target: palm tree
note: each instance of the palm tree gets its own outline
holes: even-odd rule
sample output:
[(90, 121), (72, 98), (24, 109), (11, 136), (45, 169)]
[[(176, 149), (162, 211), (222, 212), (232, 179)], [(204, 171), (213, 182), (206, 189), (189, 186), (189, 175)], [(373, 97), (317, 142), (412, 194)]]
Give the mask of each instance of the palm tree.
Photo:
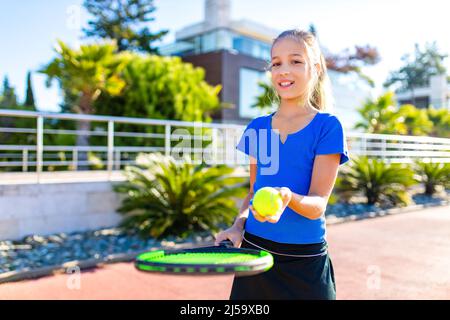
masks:
[(126, 195), (118, 211), (125, 216), (121, 224), (124, 228), (137, 229), (142, 236), (151, 236), (157, 238), (173, 235), (184, 237), (199, 231), (218, 231), (221, 224), (231, 224), (238, 211), (233, 197), (244, 197), (248, 189), (245, 178), (232, 176), (234, 169), (223, 165), (208, 167), (204, 164), (194, 164), (190, 159), (185, 157), (182, 161), (156, 153), (155, 154), (139, 155), (137, 159), (138, 166), (129, 166), (124, 170), (127, 181), (114, 187), (115, 191)]
[(262, 94), (261, 94), (256, 97), (256, 101), (252, 106), (253, 108), (257, 108), (259, 109), (264, 113), (272, 112), (276, 107), (279, 104), (280, 100), (278, 95), (274, 87), (269, 83), (262, 81), (258, 81), (258, 85), (262, 90)]
[(433, 122), (429, 119), (427, 110), (417, 108), (413, 105), (409, 104), (405, 104), (400, 107), (398, 111), (404, 124), (406, 125), (407, 130), (406, 134), (411, 135), (428, 135), (432, 131), (433, 127)]
[(419, 175), (418, 181), (424, 184), (425, 190), (425, 194), (431, 196), (435, 193), (438, 185), (441, 185), (447, 188), (450, 188), (450, 163), (429, 163), (418, 160), (414, 161), (416, 173)]
[(435, 109), (434, 107), (430, 107), (427, 111), (428, 113), (428, 117), (433, 124), (433, 128), (430, 135), (437, 137), (450, 138), (450, 111), (444, 108), (440, 109)]
[[(79, 50), (74, 50), (59, 40), (56, 49), (57, 57), (39, 71), (47, 75), (47, 86), (50, 86), (53, 80), (57, 79), (63, 91), (74, 99), (74, 104), (71, 111), (82, 114), (94, 114), (93, 102), (104, 92), (114, 95), (118, 95), (126, 84), (120, 77), (120, 73), (124, 66), (126, 61), (127, 54), (116, 54), (117, 48), (116, 43), (96, 44), (82, 45)], [(88, 135), (80, 133), (77, 137), (77, 146), (89, 146)], [(90, 131), (90, 121), (79, 121), (76, 128), (84, 133)], [(82, 155), (80, 153), (81, 158), (86, 159), (86, 154)]]
[(407, 127), (401, 115), (397, 110), (395, 106), (394, 93), (392, 92), (388, 92), (373, 101), (369, 99), (358, 111), (363, 120), (359, 122), (355, 125), (355, 129), (362, 129), (368, 133), (397, 134), (407, 134)]

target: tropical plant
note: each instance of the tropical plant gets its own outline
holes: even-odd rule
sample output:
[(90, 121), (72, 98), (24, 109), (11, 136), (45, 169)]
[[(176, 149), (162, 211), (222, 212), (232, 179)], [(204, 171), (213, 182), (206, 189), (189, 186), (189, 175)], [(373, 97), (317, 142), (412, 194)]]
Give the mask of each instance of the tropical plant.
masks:
[(436, 193), (438, 186), (442, 186), (446, 188), (450, 188), (450, 163), (439, 163), (425, 162), (421, 160), (416, 160), (414, 163), (414, 168), (418, 176), (417, 181), (423, 184), (425, 188), (425, 194), (431, 196)]
[(362, 129), (368, 133), (395, 134), (407, 134), (407, 128), (401, 118), (401, 114), (398, 113), (395, 104), (395, 96), (393, 92), (387, 92), (374, 100), (367, 100), (363, 106), (357, 110), (363, 120), (355, 124), (355, 129)]
[(207, 231), (218, 232), (222, 224), (230, 225), (238, 212), (233, 197), (244, 197), (248, 189), (245, 186), (245, 178), (232, 176), (234, 169), (223, 165), (209, 167), (204, 164), (195, 164), (187, 157), (181, 160), (176, 160), (172, 157), (156, 154), (140, 154), (137, 160), (138, 166), (129, 166), (124, 170), (127, 181), (114, 187), (115, 191), (126, 195), (118, 211), (124, 216), (121, 226), (128, 229), (138, 230), (142, 236), (160, 238), (171, 235), (176, 235), (184, 238), (196, 232)]
[[(57, 79), (63, 91), (73, 98), (72, 111), (77, 113), (86, 114), (95, 114), (94, 103), (102, 93), (107, 93), (111, 95), (118, 95), (126, 84), (120, 77), (120, 73), (124, 66), (127, 56), (125, 53), (121, 54), (116, 54), (117, 46), (113, 43), (82, 45), (77, 51), (71, 48), (61, 41), (58, 41), (58, 46), (56, 47), (57, 57), (39, 71), (47, 75), (47, 86), (50, 86), (53, 80)], [(86, 134), (79, 134), (77, 137), (77, 146), (89, 146), (89, 136)], [(88, 121), (77, 121), (77, 129), (84, 132), (90, 131), (91, 123)], [(80, 156), (81, 160), (86, 160), (87, 155), (84, 153)]]
[(433, 127), (433, 122), (429, 119), (427, 109), (420, 109), (410, 104), (404, 104), (399, 107), (398, 111), (398, 115), (400, 116), (397, 120), (405, 124), (406, 130), (406, 135), (428, 135), (432, 131)]
[[(185, 63), (178, 57), (162, 57), (154, 55), (144, 55), (132, 54), (132, 58), (127, 64), (123, 71), (123, 78), (127, 85), (119, 96), (114, 96), (107, 94), (101, 96), (95, 104), (95, 109), (98, 114), (104, 115), (134, 117), (148, 119), (158, 119), (200, 122), (210, 122), (212, 113), (220, 107), (219, 94), (221, 85), (211, 86), (204, 79), (205, 73), (204, 69), (195, 67), (189, 63)], [(117, 123), (114, 128), (118, 132), (136, 132), (140, 133), (164, 135), (165, 131), (165, 126), (127, 124)], [(164, 140), (145, 137), (116, 137), (115, 145), (164, 147)], [(195, 134), (190, 128), (185, 128), (191, 134)]]
[(389, 91), (374, 100), (368, 100), (358, 111), (362, 119), (355, 125), (355, 129), (362, 129), (366, 132), (371, 133), (404, 135), (427, 135), (431, 133), (433, 129), (433, 123), (428, 116), (428, 111), (423, 109), (419, 109), (410, 104), (405, 104), (398, 107), (396, 105), (394, 92)]
[(367, 204), (372, 205), (376, 204), (383, 205), (407, 205), (412, 202), (411, 198), (407, 191), (407, 188), (417, 183), (415, 179), (413, 170), (407, 164), (386, 164), (382, 159), (369, 158), (365, 157), (352, 157), (350, 165), (344, 167), (341, 172), (342, 181), (336, 188), (336, 193), (355, 193), (362, 192), (367, 200)]
[(450, 138), (450, 110), (444, 108), (440, 109), (435, 109), (433, 106), (426, 110), (428, 111), (428, 117), (433, 124), (432, 129), (430, 135), (437, 137)]
[(221, 85), (211, 86), (205, 81), (205, 70), (184, 62), (178, 57), (162, 57), (154, 55), (146, 55), (130, 54), (130, 58), (123, 71), (123, 76), (126, 86), (120, 96), (113, 96), (106, 93), (96, 104), (96, 111), (102, 114), (116, 115), (132, 117), (166, 119), (188, 121), (210, 121), (210, 113), (220, 106), (218, 95), (221, 89)]
[(280, 99), (274, 87), (269, 83), (263, 81), (259, 81), (258, 84), (262, 91), (262, 94), (258, 95), (255, 102), (251, 107), (260, 109), (264, 113), (272, 112), (280, 102)]

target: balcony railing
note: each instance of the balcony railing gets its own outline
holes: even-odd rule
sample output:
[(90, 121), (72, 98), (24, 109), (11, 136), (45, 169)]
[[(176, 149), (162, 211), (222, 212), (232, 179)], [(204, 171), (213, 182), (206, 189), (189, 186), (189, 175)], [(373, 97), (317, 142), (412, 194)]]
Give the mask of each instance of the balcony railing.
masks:
[[(135, 163), (136, 157), (139, 153), (159, 152), (169, 155), (188, 153), (198, 161), (207, 161), (212, 164), (226, 164), (232, 166), (240, 166), (247, 163), (247, 159), (234, 148), (246, 126), (231, 124), (208, 123), (106, 116), (21, 111), (0, 109), (0, 119), (13, 119), (8, 126), (0, 125), (0, 171), (34, 171), (38, 175), (44, 171), (85, 170), (90, 167), (96, 166), (109, 172), (122, 169), (126, 165)], [(388, 162), (410, 162), (416, 158), (432, 162), (450, 162), (450, 139), (420, 136), (412, 136), (377, 134), (368, 134), (356, 132), (346, 132), (350, 154), (381, 158)], [(84, 135), (91, 137), (103, 137), (104, 141), (103, 145), (74, 145), (44, 144), (45, 136), (75, 136)], [(51, 129), (45, 121), (61, 121), (90, 122), (93, 130)], [(33, 144), (12, 144), (7, 135), (25, 135), (33, 138)], [(19, 118), (33, 119), (34, 127), (19, 128), (14, 125)], [(129, 132), (115, 130), (121, 124), (134, 125), (144, 130)], [(146, 139), (142, 146), (133, 146), (119, 140), (124, 139), (138, 139)], [(80, 158), (80, 153), (89, 153), (95, 156), (94, 160)], [(158, 132), (146, 132), (145, 128), (160, 128)]]

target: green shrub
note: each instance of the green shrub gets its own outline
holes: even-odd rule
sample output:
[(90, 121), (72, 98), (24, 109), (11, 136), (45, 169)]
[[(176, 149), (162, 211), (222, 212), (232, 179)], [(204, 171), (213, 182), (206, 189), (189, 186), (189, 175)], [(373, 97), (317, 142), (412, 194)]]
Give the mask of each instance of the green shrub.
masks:
[(365, 157), (356, 157), (351, 160), (350, 165), (344, 167), (341, 172), (340, 181), (336, 188), (337, 194), (354, 194), (362, 192), (366, 199), (369, 205), (379, 204), (384, 205), (407, 205), (412, 202), (411, 198), (407, 191), (408, 187), (417, 183), (414, 177), (414, 173), (410, 166), (405, 164), (386, 164), (381, 160)]
[(175, 235), (184, 238), (194, 233), (209, 230), (215, 232), (219, 231), (221, 224), (231, 224), (238, 213), (234, 197), (244, 197), (248, 189), (244, 187), (246, 178), (235, 177), (231, 175), (235, 169), (222, 165), (208, 167), (205, 163), (195, 164), (187, 157), (182, 161), (159, 154), (140, 154), (137, 160), (138, 166), (126, 166), (125, 171), (127, 181), (114, 187), (115, 191), (126, 195), (118, 211), (124, 216), (121, 226), (130, 229), (137, 229), (142, 236), (147, 237), (161, 238), (171, 235)]
[(425, 194), (430, 196), (436, 193), (437, 189), (437, 186), (442, 186), (446, 188), (450, 188), (450, 163), (431, 163), (423, 162), (420, 160), (416, 160), (414, 163), (414, 168), (418, 176), (417, 181), (423, 184), (425, 188)]

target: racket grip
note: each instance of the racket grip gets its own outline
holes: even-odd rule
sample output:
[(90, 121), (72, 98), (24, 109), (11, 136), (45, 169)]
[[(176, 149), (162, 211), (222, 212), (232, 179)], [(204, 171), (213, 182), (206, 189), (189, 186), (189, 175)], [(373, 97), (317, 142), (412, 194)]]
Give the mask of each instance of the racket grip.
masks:
[(230, 240), (224, 240), (220, 242), (219, 245), (219, 246), (228, 247), (234, 247), (234, 245), (232, 241)]

